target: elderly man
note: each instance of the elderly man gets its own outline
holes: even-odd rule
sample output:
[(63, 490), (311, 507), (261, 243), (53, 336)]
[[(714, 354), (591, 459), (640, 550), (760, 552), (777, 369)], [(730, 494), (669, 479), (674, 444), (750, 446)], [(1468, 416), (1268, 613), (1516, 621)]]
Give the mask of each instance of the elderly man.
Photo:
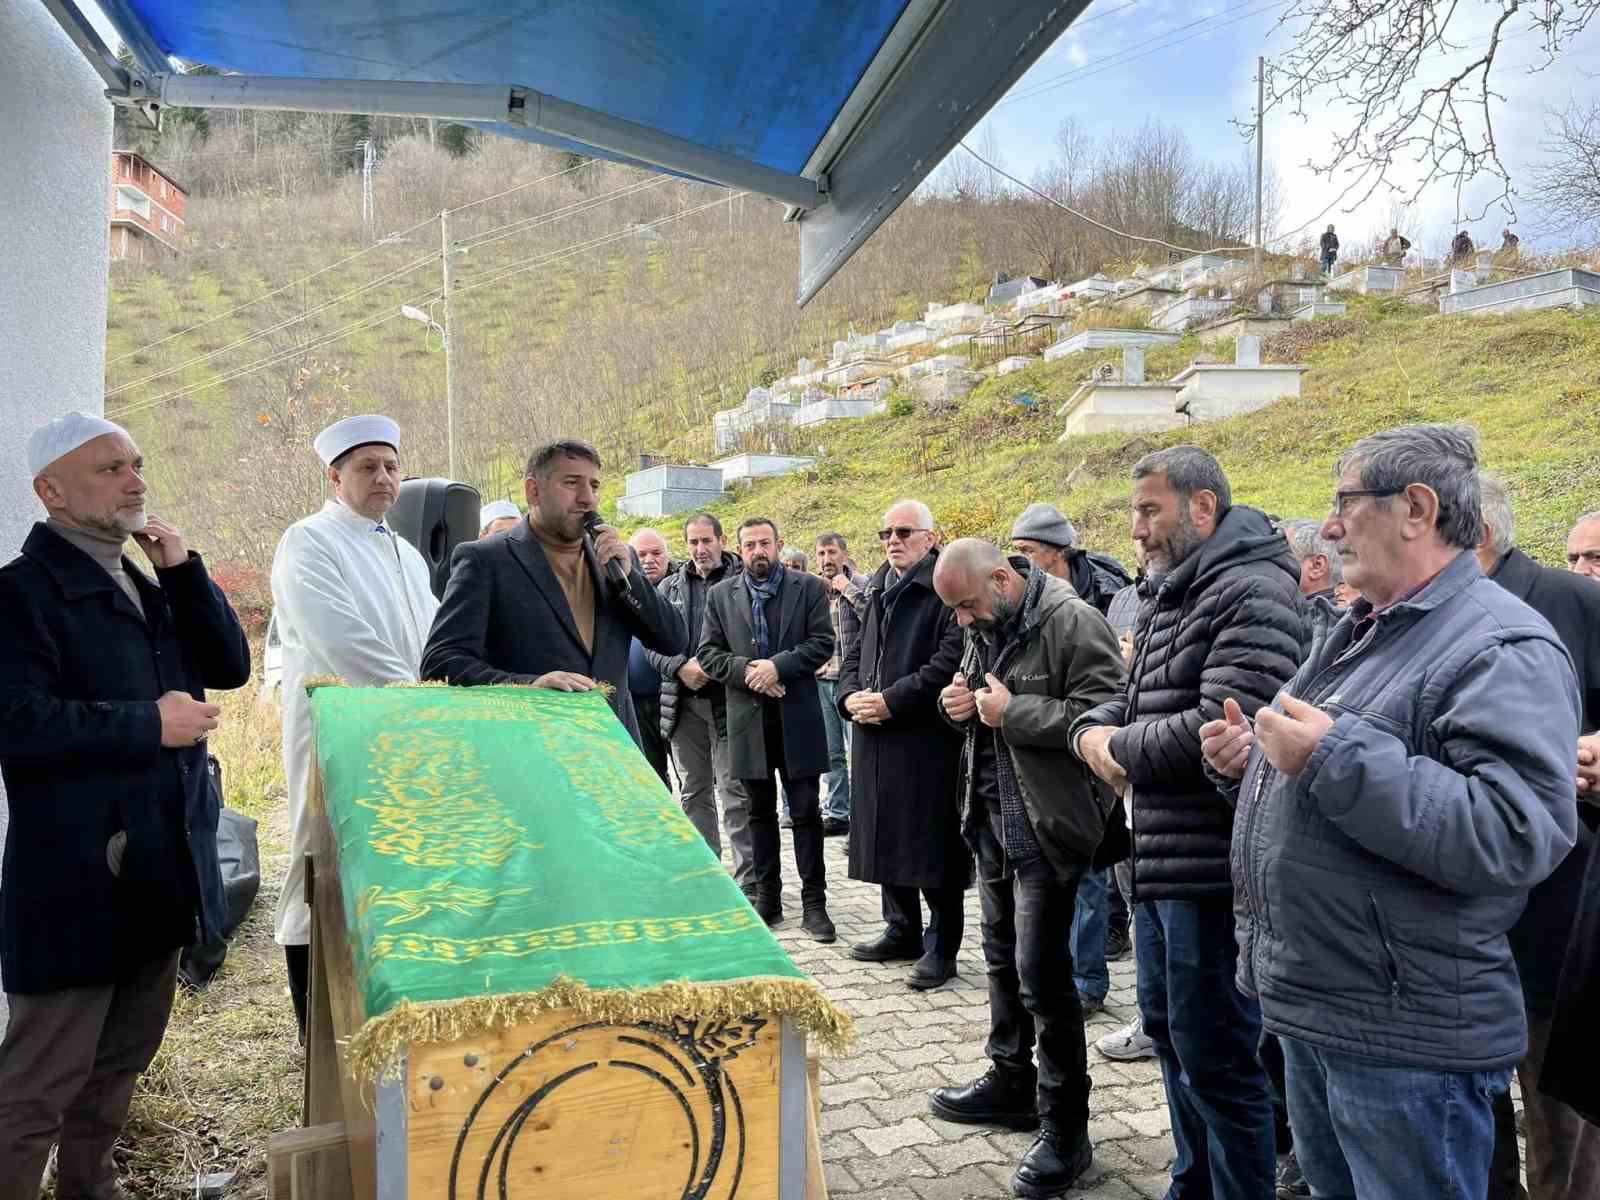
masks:
[(838, 707), (838, 682), (844, 653), (860, 634), (860, 619), (865, 606), (865, 590), (848, 557), (848, 542), (842, 533), (828, 532), (817, 537), (814, 550), (821, 576), (829, 588), (829, 610), (835, 638), (834, 652), (817, 673), (819, 693), (829, 748), (829, 770), (823, 777), (822, 825), (825, 837), (846, 835), (850, 828), (851, 808), (846, 723)]
[(1600, 510), (1582, 515), (1575, 523), (1568, 537), (1566, 547), (1566, 561), (1570, 570), (1600, 582)]
[[(636, 712), (641, 750), (665, 785), (671, 786), (668, 771), (668, 746), (661, 730), (661, 677), (639, 640), (635, 637), (630, 644), (628, 668), (629, 686)], [(645, 577), (652, 587), (657, 587), (673, 569), (666, 541), (658, 531), (647, 527), (636, 531), (627, 543), (637, 556)]]
[(816, 942), (833, 942), (837, 936), (826, 906), (826, 879), (819, 811), (819, 778), (827, 764), (826, 739), (821, 720), (815, 672), (832, 651), (833, 640), (824, 585), (818, 577), (785, 569), (779, 558), (783, 546), (776, 524), (767, 517), (748, 517), (736, 531), (744, 572), (723, 579), (708, 592), (697, 656), (707, 675), (725, 687), (732, 773), (743, 781), (749, 798), (756, 910), (770, 926), (783, 920), (776, 776), (782, 779), (793, 816), (794, 857), (801, 884), (802, 928)]
[[(851, 723), (853, 828), (849, 846), (849, 877), (880, 885), (884, 928), (879, 937), (851, 946), (851, 957), (865, 961), (915, 960), (906, 982), (920, 991), (938, 987), (953, 977), (964, 924), (963, 893), (971, 878), (970, 858), (961, 838), (956, 781), (961, 743), (941, 719), (936, 700), (960, 661), (961, 627), (932, 587), (938, 554), (932, 514), (920, 500), (902, 500), (886, 511), (880, 535), (887, 559), (867, 584), (861, 634), (844, 654), (839, 679), (837, 709)], [(929, 906), (925, 925), (918, 892)]]
[(1338, 622), (1348, 604), (1340, 600), (1339, 587), (1345, 583), (1342, 560), (1333, 544), (1321, 535), (1321, 522), (1313, 519), (1297, 519), (1283, 522), (1283, 528), (1288, 547), (1299, 565), (1301, 594), (1305, 598), (1311, 619), (1313, 646)]
[[(10, 1017), (0, 1048), (0, 1198), (35, 1200), (52, 1144), (59, 1142), (56, 1196), (102, 1200), (122, 1196), (111, 1155), (139, 1076), (158, 1051), (172, 1006), (180, 948), (215, 935), (227, 916), (215, 842), (218, 809), (209, 791), (205, 742), (220, 714), (203, 689), (240, 687), (250, 676), (250, 649), (229, 604), (177, 529), (145, 509), (144, 459), (126, 430), (98, 417), (72, 412), (34, 431), (26, 446), (34, 491), (47, 513), (0, 575), (0, 765), (10, 817), (0, 897), (0, 962)], [(130, 534), (154, 572), (153, 580), (123, 552)]]
[[(1079, 596), (1104, 615), (1131, 580), (1118, 562), (1104, 556), (1093, 556), (1077, 548), (1077, 537), (1074, 525), (1052, 505), (1037, 502), (1026, 509), (1011, 528), (1012, 547), (1040, 570), (1071, 585)], [(1086, 1019), (1102, 1010), (1110, 985), (1107, 955), (1111, 883), (1109, 870), (1090, 869), (1079, 875), (1077, 902), (1074, 908), (1071, 946), (1077, 987)]]
[(1017, 1196), (1053, 1198), (1069, 1188), (1091, 1165), (1085, 1033), (1071, 953), (1063, 932), (1071, 925), (1078, 880), (1087, 870), (1102, 839), (1114, 802), (1067, 749), (1067, 728), (1087, 710), (1116, 696), (1124, 674), (1119, 650), (1107, 622), (1062, 582), (1020, 558), (1008, 560), (988, 542), (962, 538), (941, 557), (933, 573), (937, 594), (967, 632), (960, 667), (939, 696), (943, 714), (965, 737), (961, 777), (962, 832), (977, 856), (991, 1022), (987, 1051), (993, 1066), (972, 1085), (938, 1089), (929, 1100), (934, 1114), (955, 1121), (1041, 1131), (1011, 1180)]
[(513, 528), (521, 521), (521, 515), (515, 505), (509, 500), (497, 500), (483, 506), (480, 512), (480, 538), (486, 538)]
[[(1577, 920), (1586, 865), (1600, 808), (1578, 804), (1577, 845), (1550, 877), (1530, 890), (1527, 906), (1507, 935), (1521, 986), (1529, 1030), (1529, 1050), (1517, 1066), (1526, 1118), (1527, 1156), (1527, 1200), (1568, 1200), (1574, 1180), (1600, 1189), (1600, 1131), (1570, 1107), (1543, 1094), (1539, 1086), (1555, 1010), (1563, 957)], [(1600, 752), (1600, 590), (1573, 573), (1540, 565), (1516, 547), (1516, 516), (1506, 487), (1492, 475), (1481, 474), (1482, 530), (1476, 553), (1483, 572), (1549, 621), (1572, 659), (1577, 678), (1580, 716), (1579, 757)], [(1509, 1091), (1497, 1096), (1495, 1166), (1489, 1200), (1519, 1200), (1517, 1131)]]
[(1084, 715), (1073, 728), (1073, 748), (1096, 773), (1124, 797), (1131, 833), (1139, 1002), (1144, 1027), (1161, 1061), (1176, 1147), (1170, 1200), (1267, 1196), (1274, 1189), (1274, 1119), (1259, 1053), (1260, 1009), (1233, 982), (1236, 956), (1229, 849), (1234, 812), (1205, 773), (1197, 730), (1220, 714), (1224, 697), (1235, 696), (1251, 711), (1267, 702), (1298, 668), (1307, 633), (1300, 607), (1298, 572), (1280, 532), (1259, 511), (1232, 503), (1229, 482), (1215, 458), (1197, 447), (1181, 445), (1147, 455), (1133, 467), (1133, 538), (1143, 546), (1147, 572), (1126, 694)]
[[(591, 537), (586, 524), (598, 506), (601, 466), (600, 454), (586, 443), (571, 439), (551, 442), (533, 452), (524, 471), (529, 517), (501, 538), (465, 543), (454, 551), (450, 578), (421, 661), (424, 678), (468, 686), (513, 683), (570, 692), (587, 691), (610, 682), (609, 704), (637, 744), (642, 742), (626, 677), (630, 642), (636, 636), (650, 651), (678, 653), (684, 641), (682, 620), (650, 584), (636, 557), (611, 527), (597, 523)], [(620, 580), (608, 575), (610, 563), (617, 564)]]
[(384, 523), (399, 494), (401, 430), (390, 418), (363, 414), (334, 423), (314, 438), (313, 449), (323, 464), (333, 495), (318, 512), (290, 526), (279, 542), (270, 572), (275, 616), (283, 646), (283, 751), (291, 835), (289, 868), (278, 898), (275, 937), (285, 950), (292, 997), (302, 1037), (305, 1033), (311, 918), (305, 899), (306, 861), (312, 830), (307, 808), (312, 779), (312, 713), (303, 684), (307, 678), (332, 674), (354, 687), (416, 682), (428, 632), (437, 607), (426, 562), (418, 551)]
[(754, 857), (749, 826), (749, 797), (740, 779), (733, 773), (728, 738), (725, 688), (705, 672), (696, 653), (701, 637), (706, 598), (712, 586), (742, 571), (741, 558), (727, 550), (721, 521), (710, 513), (693, 514), (683, 527), (688, 560), (683, 569), (668, 576), (659, 586), (660, 594), (685, 623), (688, 637), (683, 650), (669, 655), (646, 652), (662, 681), (660, 731), (669, 743), (680, 786), (680, 802), (686, 814), (719, 859), (722, 845), (718, 816), (719, 806), (730, 846), (733, 877), (747, 896), (754, 898)]
[(1258, 711), (1253, 727), (1235, 701), (1200, 730), (1207, 762), (1220, 779), (1240, 779), (1234, 855), (1240, 986), (1259, 997), (1267, 1026), (1283, 1040), (1297, 1154), (1313, 1195), (1371, 1200), (1485, 1196), (1494, 1141), (1492, 1105), (1527, 1048), (1527, 1024), (1508, 935), (1533, 887), (1560, 863), (1574, 843), (1573, 750), (1578, 734), (1578, 691), (1570, 658), (1550, 624), (1504, 588), (1484, 578), (1472, 551), (1482, 533), (1475, 438), (1464, 426), (1409, 426), (1358, 441), (1338, 464), (1332, 512), (1321, 531), (1340, 548), (1347, 576), (1363, 595), (1273, 704)]

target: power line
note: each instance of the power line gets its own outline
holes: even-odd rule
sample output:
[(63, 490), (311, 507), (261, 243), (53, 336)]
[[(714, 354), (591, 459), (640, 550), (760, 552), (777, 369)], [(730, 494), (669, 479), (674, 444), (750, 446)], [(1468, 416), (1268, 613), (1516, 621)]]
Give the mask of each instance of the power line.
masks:
[(597, 208), (616, 200), (658, 187), (662, 184), (671, 181), (672, 177), (663, 174), (629, 183), (597, 197), (587, 197), (552, 210), (493, 228), (456, 243), (459, 249), (471, 249), (490, 244), (529, 230), (553, 223), (566, 217)]
[(599, 161), (598, 159), (590, 159), (559, 171), (540, 176), (491, 195), (469, 201), (457, 207), (446, 209), (451, 215), (508, 195), (534, 185), (567, 175)]

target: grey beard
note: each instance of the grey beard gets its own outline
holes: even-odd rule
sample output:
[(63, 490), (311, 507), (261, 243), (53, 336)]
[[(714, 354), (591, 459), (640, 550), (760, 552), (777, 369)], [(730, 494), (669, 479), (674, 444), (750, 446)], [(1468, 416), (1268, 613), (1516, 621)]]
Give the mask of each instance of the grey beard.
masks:
[(1151, 569), (1163, 572), (1169, 572), (1181, 564), (1199, 548), (1203, 542), (1188, 513), (1183, 512), (1178, 527), (1168, 539), (1164, 547), (1149, 555)]

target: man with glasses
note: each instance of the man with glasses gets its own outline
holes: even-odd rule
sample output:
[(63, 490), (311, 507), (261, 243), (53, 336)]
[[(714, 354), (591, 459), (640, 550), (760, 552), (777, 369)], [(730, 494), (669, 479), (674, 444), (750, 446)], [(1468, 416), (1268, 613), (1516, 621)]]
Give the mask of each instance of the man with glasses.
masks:
[(1600, 582), (1600, 509), (1580, 517), (1571, 530), (1566, 544), (1566, 561), (1570, 570)]
[(1504, 1091), (1529, 1039), (1519, 982), (1507, 937), (1531, 888), (1549, 875), (1574, 845), (1576, 822), (1573, 776), (1580, 710), (1572, 662), (1551, 625), (1510, 592), (1485, 577), (1473, 552), (1483, 529), (1475, 435), (1467, 427), (1430, 425), (1396, 428), (1361, 440), (1340, 460), (1332, 513), (1323, 525), (1361, 597), (1275, 701), (1249, 721), (1235, 700), (1199, 731), (1206, 760), (1219, 778), (1239, 780), (1234, 854), (1240, 986), (1260, 1000), (1266, 1026), (1283, 1040), (1295, 1151), (1314, 1195), (1380, 1200), (1486, 1195), (1494, 1140), (1493, 1097)]
[[(970, 859), (960, 833), (956, 782), (961, 742), (940, 716), (936, 700), (959, 663), (963, 638), (955, 617), (934, 592), (932, 580), (938, 555), (931, 511), (919, 500), (901, 500), (887, 511), (879, 535), (887, 559), (867, 584), (861, 635), (846, 651), (841, 665), (837, 706), (852, 725), (852, 831), (849, 848), (849, 877), (880, 885), (884, 930), (879, 936), (851, 947), (852, 957), (864, 961), (915, 960), (906, 983), (919, 991), (939, 987), (953, 976), (963, 932), (963, 893), (970, 880)], [(924, 924), (919, 892), (929, 908)]]
[(1228, 480), (1214, 457), (1197, 447), (1180, 445), (1145, 456), (1133, 467), (1133, 536), (1145, 555), (1147, 573), (1126, 694), (1086, 713), (1071, 728), (1074, 752), (1123, 797), (1131, 833), (1139, 1007), (1161, 1063), (1177, 1150), (1171, 1199), (1268, 1197), (1274, 1189), (1274, 1126), (1267, 1081), (1258, 1055), (1260, 1008), (1234, 984), (1236, 956), (1230, 850), (1234, 812), (1205, 773), (1197, 731), (1221, 714), (1224, 697), (1235, 696), (1250, 711), (1266, 703), (1297, 670), (1308, 631), (1300, 605), (1298, 571), (1280, 532), (1257, 510), (1233, 504)]

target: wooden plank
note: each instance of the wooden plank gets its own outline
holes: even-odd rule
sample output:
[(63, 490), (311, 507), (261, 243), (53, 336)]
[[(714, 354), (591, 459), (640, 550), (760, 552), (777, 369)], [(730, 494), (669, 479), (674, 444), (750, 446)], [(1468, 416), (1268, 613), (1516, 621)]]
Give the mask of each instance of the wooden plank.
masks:
[[(324, 959), (328, 952), (319, 923), (313, 920), (310, 953), (310, 966), (303, 1108), (303, 1124), (309, 1126), (342, 1120), (344, 1113), (343, 1097), (340, 1089), (338, 1053), (330, 1005), (327, 971)], [(315, 855), (308, 855), (308, 885), (314, 893), (317, 863)], [(315, 908), (314, 894), (308, 898)], [(331, 862), (328, 869), (336, 869)]]
[[(509, 1030), (447, 1044), (412, 1047), (406, 1079), (410, 1193), (416, 1197), (471, 1197), (486, 1168), (492, 1196), (503, 1168), (514, 1195), (559, 1200), (625, 1197), (629, 1200), (677, 1200), (707, 1181), (706, 1200), (776, 1200), (779, 1193), (780, 1022), (738, 1026), (728, 1038), (702, 1024), (696, 1027), (597, 1026), (567, 1012), (555, 1012)], [(716, 1104), (706, 1076), (732, 1083)]]
[[(820, 1086), (808, 1069), (808, 1085), (813, 1103), (808, 1107), (806, 1135), (807, 1153), (807, 1166), (804, 1196), (806, 1200), (829, 1200), (824, 1171), (819, 1127), (821, 1102), (820, 1097)], [(812, 1056), (808, 1062), (808, 1066), (818, 1061)]]
[(314, 965), (323, 980), (313, 987), (326, 996), (335, 1041), (338, 1087), (346, 1129), (352, 1196), (357, 1200), (376, 1200), (376, 1125), (370, 1098), (349, 1072), (344, 1046), (365, 1021), (364, 1002), (356, 980), (340, 887), (337, 849), (326, 813), (314, 814), (311, 851), (317, 864), (312, 920), (317, 947), (326, 953), (314, 955)]
[(342, 1121), (326, 1124), (283, 1131), (270, 1136), (267, 1149), (269, 1200), (291, 1200), (295, 1196), (294, 1181), (297, 1162), (325, 1155), (336, 1159), (340, 1167), (346, 1172), (344, 1192), (328, 1192), (328, 1200), (348, 1195), (346, 1130)]

